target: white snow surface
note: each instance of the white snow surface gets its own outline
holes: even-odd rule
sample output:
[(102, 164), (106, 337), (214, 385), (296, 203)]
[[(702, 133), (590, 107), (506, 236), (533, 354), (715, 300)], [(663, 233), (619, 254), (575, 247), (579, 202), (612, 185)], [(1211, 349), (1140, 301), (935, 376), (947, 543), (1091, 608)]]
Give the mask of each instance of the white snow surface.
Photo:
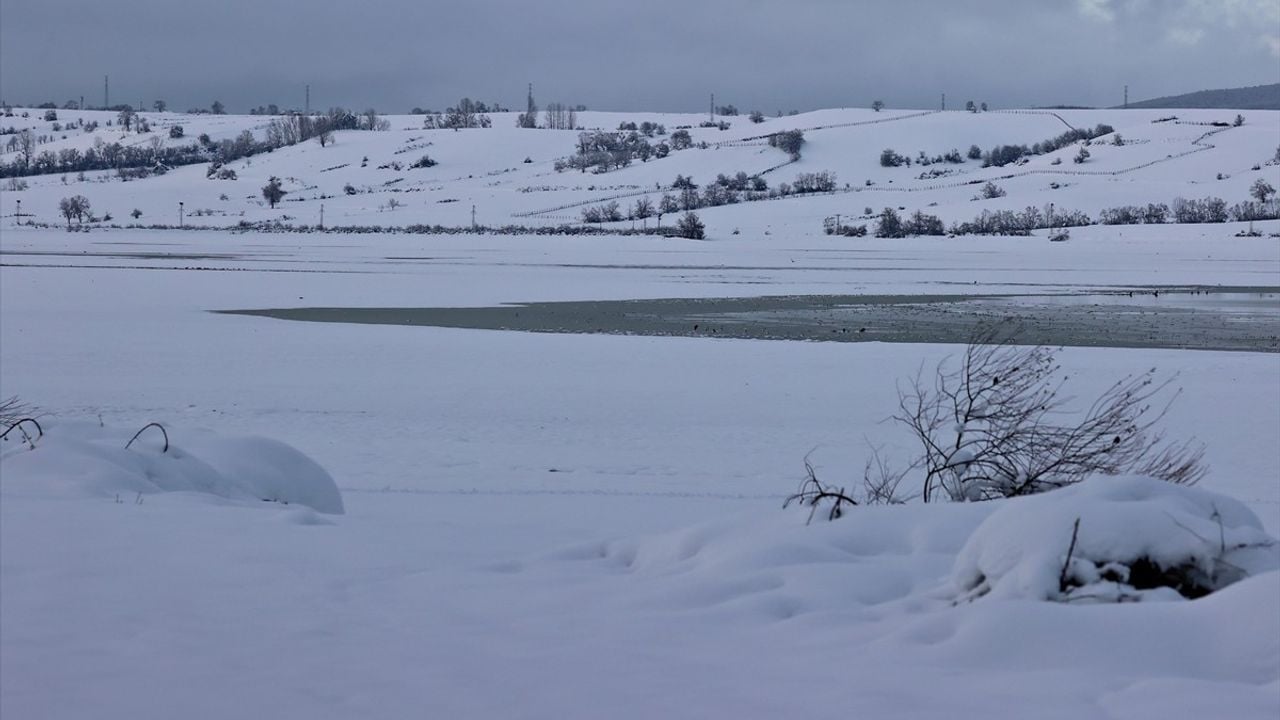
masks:
[[(495, 115), (492, 130), (421, 131), (419, 118), (394, 116), (389, 133), (344, 132), (326, 149), (313, 142), (232, 163), (239, 180), (208, 180), (201, 165), (130, 183), (106, 173), (31, 178), (22, 192), (0, 184), (0, 392), (38, 404), (49, 434), (35, 452), (7, 444), (0, 465), (0, 717), (557, 718), (1176, 718), (1273, 718), (1280, 714), (1280, 575), (1264, 554), (1243, 560), (1257, 573), (1194, 602), (1098, 604), (1042, 602), (1046, 568), (1061, 568), (1074, 519), (1081, 516), (1080, 551), (1101, 559), (1156, 538), (1188, 551), (1220, 537), (1204, 509), (1218, 509), (1230, 538), (1242, 542), (1280, 535), (1280, 359), (1269, 353), (1067, 348), (1060, 355), (1072, 395), (1086, 400), (1132, 372), (1177, 373), (1181, 395), (1161, 422), (1169, 437), (1203, 440), (1210, 472), (1198, 489), (1158, 489), (1133, 479), (1015, 502), (861, 507), (828, 524), (780, 507), (810, 458), (824, 481), (853, 486), (872, 443), (901, 459), (912, 447), (886, 418), (896, 406), (895, 382), (960, 350), (939, 344), (817, 343), (578, 335), (289, 322), (208, 312), (233, 308), (486, 306), (533, 301), (813, 294), (1077, 292), (1151, 285), (1280, 287), (1280, 222), (1255, 223), (1265, 237), (1235, 237), (1244, 224), (1077, 228), (1065, 244), (1035, 238), (835, 238), (822, 235), (822, 218), (891, 205), (967, 220), (983, 210), (1045, 205), (1086, 210), (1215, 194), (1236, 203), (1259, 176), (1280, 187), (1280, 166), (1273, 163), (1280, 113), (1246, 112), (1247, 123), (1194, 143), (1210, 126), (1151, 122), (1172, 113), (1191, 123), (1231, 120), (1235, 111), (1061, 111), (1073, 126), (1112, 123), (1131, 145), (1094, 144), (1084, 169), (1040, 155), (1021, 168), (982, 169), (971, 160), (940, 181), (916, 180), (922, 168), (879, 168), (885, 146), (907, 155), (1050, 138), (1067, 128), (1055, 114), (829, 110), (691, 133), (714, 144), (600, 176), (553, 172), (551, 162), (572, 152), (576, 132), (515, 130), (513, 116)], [(79, 192), (120, 221), (175, 223), (183, 201), (187, 224), (221, 226), (257, 219), (329, 224), (469, 224), (472, 204), (485, 225), (577, 222), (580, 204), (649, 190), (681, 173), (696, 180), (776, 166), (786, 155), (742, 138), (792, 127), (807, 128), (802, 160), (766, 175), (772, 187), (800, 172), (835, 170), (841, 193), (707, 209), (708, 242), (622, 237), (107, 231), (73, 233), (15, 225), (15, 208), (56, 226), (58, 199)], [(266, 118), (145, 113), (166, 141), (169, 123), (219, 139), (262, 129)], [(697, 125), (700, 115), (582, 113), (586, 126), (610, 128), (625, 120)], [(957, 581), (979, 568), (1001, 591), (957, 604)], [(124, 452), (131, 433), (154, 420), (170, 429), (174, 458), (163, 458), (151, 430)], [(274, 212), (261, 201), (260, 187), (275, 174), (291, 192)], [(426, 170), (377, 169), (424, 153), (441, 163)], [(1009, 194), (977, 201), (971, 182), (994, 178)], [(88, 147), (106, 128), (40, 146)]]

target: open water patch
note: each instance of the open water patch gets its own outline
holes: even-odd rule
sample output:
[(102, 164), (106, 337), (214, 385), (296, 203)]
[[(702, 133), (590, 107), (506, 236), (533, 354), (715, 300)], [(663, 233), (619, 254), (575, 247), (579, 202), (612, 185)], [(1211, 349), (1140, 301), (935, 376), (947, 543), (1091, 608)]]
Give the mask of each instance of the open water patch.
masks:
[(1280, 352), (1280, 288), (1140, 288), (1078, 294), (961, 295), (825, 295), (547, 302), (464, 308), (311, 307), (222, 310), (216, 312), (300, 321), (480, 329), (552, 333), (597, 334), (852, 342), (967, 343), (977, 325), (999, 323), (1016, 328), (1016, 342), (1049, 345)]

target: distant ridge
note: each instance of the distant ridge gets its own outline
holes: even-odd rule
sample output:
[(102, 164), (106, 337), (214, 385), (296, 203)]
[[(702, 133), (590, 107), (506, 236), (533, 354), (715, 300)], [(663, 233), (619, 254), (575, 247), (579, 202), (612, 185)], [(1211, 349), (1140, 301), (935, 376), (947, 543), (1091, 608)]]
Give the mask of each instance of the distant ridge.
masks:
[(1280, 83), (1238, 88), (1207, 90), (1137, 102), (1130, 102), (1128, 108), (1165, 109), (1183, 109), (1214, 108), (1244, 110), (1280, 110)]

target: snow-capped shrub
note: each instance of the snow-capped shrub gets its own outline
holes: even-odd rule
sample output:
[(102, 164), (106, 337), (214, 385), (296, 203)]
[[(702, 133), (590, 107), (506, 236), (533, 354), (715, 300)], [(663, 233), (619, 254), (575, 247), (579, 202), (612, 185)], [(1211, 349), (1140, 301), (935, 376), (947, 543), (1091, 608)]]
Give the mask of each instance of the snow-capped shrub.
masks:
[(780, 149), (786, 152), (794, 159), (800, 158), (800, 151), (805, 141), (803, 133), (800, 129), (779, 132), (769, 136), (769, 145)]
[(880, 156), (880, 165), (884, 167), (897, 167), (910, 164), (910, 159), (903, 156), (892, 149), (887, 148), (883, 150)]
[(261, 437), (226, 437), (206, 431), (165, 431), (163, 435), (104, 427), (97, 423), (46, 422), (43, 435), (30, 450), (25, 444), (18, 449), (4, 448), (2, 476), (6, 485), (55, 494), (110, 498), (168, 492), (202, 493), (235, 500), (268, 501), (306, 506), (323, 513), (344, 513), (342, 497), (332, 477), (310, 458), (284, 443)]
[(1240, 502), (1223, 495), (1139, 476), (1096, 477), (1069, 488), (1045, 495), (1008, 500), (976, 529), (957, 557), (952, 578), (959, 600), (974, 600), (982, 597), (1091, 602), (1117, 602), (1201, 597), (1253, 574), (1280, 569), (1280, 545), (1265, 533), (1257, 517)]

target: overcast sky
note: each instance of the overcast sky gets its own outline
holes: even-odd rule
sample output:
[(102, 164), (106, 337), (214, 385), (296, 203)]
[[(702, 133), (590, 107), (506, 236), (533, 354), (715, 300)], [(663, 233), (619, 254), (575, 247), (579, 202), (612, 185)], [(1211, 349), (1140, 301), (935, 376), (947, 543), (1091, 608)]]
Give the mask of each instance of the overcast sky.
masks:
[(206, 106), (218, 98), (234, 113), (268, 103), (301, 108), (305, 84), (311, 84), (313, 109), (337, 105), (401, 113), (415, 106), (441, 110), (463, 96), (520, 107), (529, 81), (540, 104), (557, 101), (605, 110), (701, 111), (714, 91), (718, 103), (765, 111), (866, 105), (878, 97), (892, 107), (934, 107), (944, 91), (951, 107), (970, 99), (1000, 107), (1058, 104), (1118, 106), (1126, 83), (1133, 101), (1194, 90), (1280, 82), (1280, 0), (630, 0), (317, 0), (281, 2), (274, 0), (0, 0), (0, 99), (13, 104), (85, 98), (92, 106), (103, 102), (103, 74), (110, 74), (112, 104), (166, 100), (172, 109)]

